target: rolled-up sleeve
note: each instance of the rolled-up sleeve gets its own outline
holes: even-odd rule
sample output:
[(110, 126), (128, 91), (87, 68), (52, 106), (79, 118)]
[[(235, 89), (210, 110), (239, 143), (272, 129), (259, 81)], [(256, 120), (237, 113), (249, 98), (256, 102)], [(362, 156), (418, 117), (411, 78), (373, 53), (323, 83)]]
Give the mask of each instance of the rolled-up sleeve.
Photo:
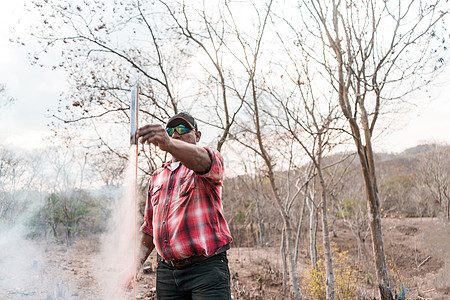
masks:
[(204, 147), (205, 150), (207, 150), (211, 160), (211, 165), (209, 170), (205, 173), (198, 173), (196, 174), (204, 178), (208, 178), (215, 182), (216, 184), (221, 185), (223, 180), (224, 171), (224, 167), (223, 158), (219, 151), (213, 148), (209, 147)]

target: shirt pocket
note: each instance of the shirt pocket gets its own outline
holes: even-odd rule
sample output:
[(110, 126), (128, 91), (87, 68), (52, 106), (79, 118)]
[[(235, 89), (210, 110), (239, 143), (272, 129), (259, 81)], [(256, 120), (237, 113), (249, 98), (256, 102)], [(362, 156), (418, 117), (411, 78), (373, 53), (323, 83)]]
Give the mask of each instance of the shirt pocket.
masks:
[(190, 197), (190, 196), (195, 194), (202, 193), (205, 188), (205, 186), (202, 180), (197, 177), (193, 176), (192, 177), (188, 177), (185, 181), (184, 180), (180, 186), (179, 196), (181, 199), (185, 199)]
[(193, 191), (196, 187), (196, 182), (194, 177), (192, 176), (191, 176), (181, 183), (180, 188), (179, 194), (180, 198), (184, 198), (189, 196)]
[(152, 206), (156, 206), (158, 204), (160, 197), (160, 193), (162, 186), (162, 184), (160, 184), (153, 187), (150, 193), (150, 204), (151, 202)]

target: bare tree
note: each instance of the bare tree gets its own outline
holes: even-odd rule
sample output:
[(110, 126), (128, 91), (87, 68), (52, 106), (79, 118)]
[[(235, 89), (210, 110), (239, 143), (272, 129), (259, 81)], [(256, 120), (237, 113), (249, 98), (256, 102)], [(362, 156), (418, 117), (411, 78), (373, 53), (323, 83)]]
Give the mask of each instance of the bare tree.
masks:
[[(251, 159), (251, 156), (241, 156), (240, 163), (244, 169), (243, 175), (232, 176), (225, 179), (223, 195), (224, 199), (227, 199), (226, 212), (230, 211), (231, 217), (228, 221), (233, 234), (233, 240), (238, 244), (243, 244), (233, 232), (233, 227), (242, 219), (243, 215), (249, 213), (249, 217), (244, 225), (252, 230), (251, 234), (255, 236), (256, 243), (253, 245), (263, 247), (276, 245), (276, 241), (270, 239), (270, 235), (275, 229), (272, 222), (277, 219), (277, 212), (270, 198), (270, 194), (264, 170), (261, 170), (260, 161)], [(255, 222), (256, 227), (252, 226)]]
[[(288, 128), (288, 132), (308, 156), (314, 169), (314, 172), (320, 187), (320, 201), (319, 205), (311, 201), (311, 216), (315, 216), (314, 212), (316, 205), (320, 208), (322, 227), (322, 234), (327, 274), (326, 275), (326, 287), (327, 299), (335, 299), (334, 284), (334, 277), (328, 220), (328, 188), (324, 173), (323, 157), (325, 151), (332, 149), (332, 146), (328, 143), (331, 139), (333, 124), (338, 118), (334, 114), (335, 108), (331, 108), (328, 115), (321, 115), (316, 110), (318, 100), (313, 97), (315, 96), (310, 94), (305, 97), (300, 97), (301, 104), (307, 113), (304, 118), (295, 114), (299, 109), (290, 110), (286, 104), (279, 102), (285, 111)], [(311, 241), (314, 241), (311, 234)], [(308, 100), (312, 100), (308, 104)]]
[(238, 84), (232, 82), (232, 45), (227, 45), (230, 37), (233, 8), (228, 7), (228, 1), (221, 2), (219, 14), (215, 13), (217, 6), (199, 2), (187, 4), (183, 1), (156, 1), (152, 2), (130, 1), (112, 5), (107, 1), (97, 1), (91, 5), (84, 3), (71, 4), (60, 0), (34, 0), (31, 5), (40, 15), (43, 22), (34, 26), (33, 35), (43, 44), (42, 52), (32, 54), (37, 62), (43, 53), (55, 49), (61, 49), (62, 60), (53, 67), (66, 69), (71, 85), (71, 90), (65, 94), (58, 111), (53, 116), (64, 124), (53, 123), (58, 132), (67, 125), (95, 128), (98, 146), (125, 159), (127, 155), (123, 153), (123, 143), (111, 138), (110, 131), (105, 130), (105, 122), (124, 133), (128, 123), (129, 91), (136, 81), (140, 81), (140, 118), (142, 122), (165, 122), (169, 117), (180, 110), (187, 110), (197, 116), (203, 124), (217, 128), (217, 149), (222, 149), (244, 100), (229, 95), (230, 87), (235, 88)]
[[(227, 0), (220, 4), (218, 10), (215, 3), (213, 8), (203, 3), (203, 7), (198, 9), (193, 8), (189, 10), (183, 1), (181, 11), (177, 14), (175, 10), (168, 5), (166, 1), (158, 1), (166, 7), (171, 17), (174, 21), (181, 35), (199, 48), (204, 56), (207, 63), (200, 62), (204, 70), (208, 77), (203, 84), (206, 89), (217, 89), (217, 92), (210, 93), (217, 99), (212, 108), (216, 113), (217, 119), (221, 122), (217, 125), (211, 120), (205, 120), (212, 125), (220, 129), (220, 136), (217, 142), (217, 149), (220, 151), (230, 133), (231, 128), (243, 104), (243, 99), (240, 99), (236, 106), (232, 104), (232, 98), (228, 96), (228, 87), (233, 85), (234, 78), (227, 76), (227, 54), (232, 56), (235, 55), (229, 44), (229, 31), (236, 31), (236, 35), (241, 34), (241, 29), (227, 23), (231, 20), (233, 23), (233, 10)], [(197, 28), (192, 24), (196, 24), (195, 17), (200, 17), (201, 27)], [(219, 11), (215, 17), (211, 9)], [(215, 82), (215, 86), (211, 86), (210, 82)], [(212, 70), (208, 65), (212, 65)]]
[(335, 203), (339, 216), (344, 222), (346, 226), (351, 232), (356, 239), (358, 252), (358, 260), (360, 260), (365, 252), (364, 243), (369, 231), (369, 227), (366, 208), (364, 199), (362, 195), (364, 195), (364, 183), (360, 179), (360, 170), (356, 169), (354, 167), (345, 174), (344, 180), (341, 183), (340, 189), (336, 193), (335, 197), (336, 199)]
[[(426, 193), (428, 197), (432, 202), (436, 203), (443, 212), (444, 218), (448, 223), (450, 220), (450, 166), (449, 162), (450, 154), (448, 147), (441, 147), (423, 154), (419, 166), (420, 171), (416, 173), (417, 181)], [(426, 201), (428, 199), (422, 199)]]
[(311, 256), (314, 267), (315, 263), (315, 252), (314, 223), (315, 211), (316, 207), (320, 209), (323, 242), (326, 267), (326, 289), (327, 299), (335, 299), (334, 275), (329, 230), (328, 211), (329, 207), (328, 198), (330, 192), (328, 184), (332, 182), (332, 177), (326, 176), (324, 171), (327, 167), (324, 158), (339, 142), (343, 124), (342, 115), (337, 104), (330, 93), (318, 89), (314, 83), (314, 73), (311, 69), (315, 66), (307, 57), (308, 52), (302, 51), (292, 52), (280, 32), (278, 32), (280, 43), (289, 59), (290, 64), (280, 71), (285, 79), (281, 85), (267, 87), (269, 93), (281, 107), (283, 117), (273, 114), (274, 120), (278, 121), (280, 127), (285, 129), (288, 136), (294, 140), (297, 148), (309, 158), (317, 182), (319, 202), (310, 201), (310, 226)]
[(4, 147), (0, 147), (0, 215), (1, 219), (6, 221), (13, 220), (16, 216), (17, 213), (21, 208), (15, 198), (15, 194), (21, 187), (21, 182), (23, 179), (26, 164), (25, 164), (20, 155)]
[[(287, 260), (287, 264), (283, 261), (284, 269), (289, 268), (289, 279), (291, 291), (296, 299), (301, 299), (300, 291), (297, 278), (296, 244), (297, 230), (295, 230), (295, 223), (290, 213), (290, 209), (300, 193), (301, 187), (298, 186), (293, 194), (287, 193), (287, 197), (284, 201), (281, 190), (281, 186), (276, 175), (277, 171), (275, 167), (276, 161), (275, 148), (283, 143), (283, 150), (289, 149), (289, 145), (292, 145), (292, 140), (288, 140), (273, 127), (270, 123), (270, 114), (267, 113), (276, 106), (268, 99), (264, 100), (260, 93), (261, 85), (259, 73), (264, 73), (264, 71), (260, 71), (259, 60), (261, 54), (263, 42), (263, 36), (268, 24), (268, 20), (271, 10), (272, 1), (270, 1), (265, 9), (264, 13), (259, 13), (259, 27), (257, 33), (256, 38), (247, 37), (241, 34), (236, 29), (236, 36), (241, 52), (245, 54), (239, 59), (240, 64), (245, 68), (249, 90), (249, 95), (241, 94), (237, 91), (238, 97), (245, 100), (245, 109), (250, 117), (250, 120), (241, 119), (237, 125), (241, 131), (236, 133), (234, 137), (237, 141), (258, 155), (264, 163), (265, 170), (270, 184), (272, 195), (283, 221), (283, 236), (281, 246), (282, 257)], [(288, 174), (293, 165), (292, 156), (294, 153), (292, 146), (290, 151), (286, 153)], [(291, 178), (290, 183), (295, 182)], [(248, 127), (249, 121), (252, 126)], [(274, 139), (278, 140), (274, 143)]]
[(101, 151), (109, 151), (126, 160), (128, 139), (117, 139), (118, 135), (125, 137), (129, 126), (129, 101), (130, 89), (136, 82), (140, 82), (140, 122), (164, 122), (172, 115), (177, 112), (182, 101), (180, 93), (188, 69), (185, 57), (192, 55), (192, 47), (179, 43), (176, 34), (171, 32), (164, 16), (154, 12), (163, 8), (155, 4), (130, 1), (122, 5), (113, 5), (108, 1), (69, 3), (57, 0), (49, 1), (37, 0), (26, 4), (40, 15), (41, 22), (33, 26), (32, 34), (42, 45), (42, 50), (32, 54), (36, 62), (47, 52), (59, 50), (61, 59), (52, 67), (65, 69), (71, 89), (63, 94), (57, 111), (50, 112), (59, 122), (53, 122), (53, 127), (58, 134), (68, 133), (78, 136), (80, 131), (74, 132), (65, 130), (68, 126), (83, 129), (89, 128), (91, 133), (83, 138), (90, 140), (89, 151), (94, 151), (94, 145), (99, 147)]
[[(449, 13), (444, 1), (383, 1), (383, 2), (368, 0), (363, 2), (345, 1), (302, 1), (299, 9), (304, 23), (297, 28), (289, 24), (297, 33), (299, 46), (307, 52), (309, 58), (317, 62), (318, 70), (333, 88), (343, 114), (348, 122), (360, 162), (364, 178), (379, 290), (382, 299), (392, 299), (388, 274), (386, 266), (383, 237), (381, 228), (380, 207), (377, 185), (372, 139), (378, 119), (389, 100), (401, 100), (414, 89), (428, 83), (444, 64), (447, 46), (441, 44), (441, 34), (436, 26)], [(427, 77), (420, 77), (426, 73)]]

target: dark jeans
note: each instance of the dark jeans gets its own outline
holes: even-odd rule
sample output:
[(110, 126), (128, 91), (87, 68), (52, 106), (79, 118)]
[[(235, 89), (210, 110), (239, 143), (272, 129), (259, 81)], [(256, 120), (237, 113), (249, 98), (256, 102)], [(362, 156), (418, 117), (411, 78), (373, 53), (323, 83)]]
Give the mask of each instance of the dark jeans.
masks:
[(204, 300), (208, 299), (213, 300), (231, 300), (230, 281), (230, 274), (228, 264), (228, 260), (225, 252), (213, 256), (201, 262), (180, 270), (176, 269), (164, 261), (160, 261), (157, 268), (156, 288), (157, 298), (162, 300), (171, 299), (183, 299)]

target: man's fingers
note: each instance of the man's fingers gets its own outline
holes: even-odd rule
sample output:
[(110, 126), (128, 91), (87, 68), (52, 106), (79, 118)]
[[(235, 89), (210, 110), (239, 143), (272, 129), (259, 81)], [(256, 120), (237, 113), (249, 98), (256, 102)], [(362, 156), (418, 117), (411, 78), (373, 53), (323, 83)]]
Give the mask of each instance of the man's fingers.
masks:
[(143, 142), (153, 137), (165, 132), (165, 129), (160, 125), (147, 125), (142, 127), (137, 130), (137, 137), (141, 139), (142, 143)]
[(151, 126), (147, 127), (144, 127), (138, 130), (138, 136), (142, 144), (148, 143), (149, 144), (151, 143), (156, 145), (162, 143), (160, 142), (164, 140), (166, 134), (165, 129), (161, 126)]
[(141, 128), (139, 128), (137, 132), (138, 137), (141, 137), (149, 134), (150, 133), (154, 133), (155, 131), (155, 129), (151, 127), (147, 126)]
[(150, 144), (156, 142), (158, 139), (156, 131), (149, 131), (148, 133), (142, 136), (141, 137), (140, 139), (143, 144), (146, 142)]
[(153, 130), (151, 130), (149, 131), (145, 133), (144, 133), (140, 136), (142, 140), (145, 140), (150, 138), (156, 135), (154, 134), (157, 133)]

